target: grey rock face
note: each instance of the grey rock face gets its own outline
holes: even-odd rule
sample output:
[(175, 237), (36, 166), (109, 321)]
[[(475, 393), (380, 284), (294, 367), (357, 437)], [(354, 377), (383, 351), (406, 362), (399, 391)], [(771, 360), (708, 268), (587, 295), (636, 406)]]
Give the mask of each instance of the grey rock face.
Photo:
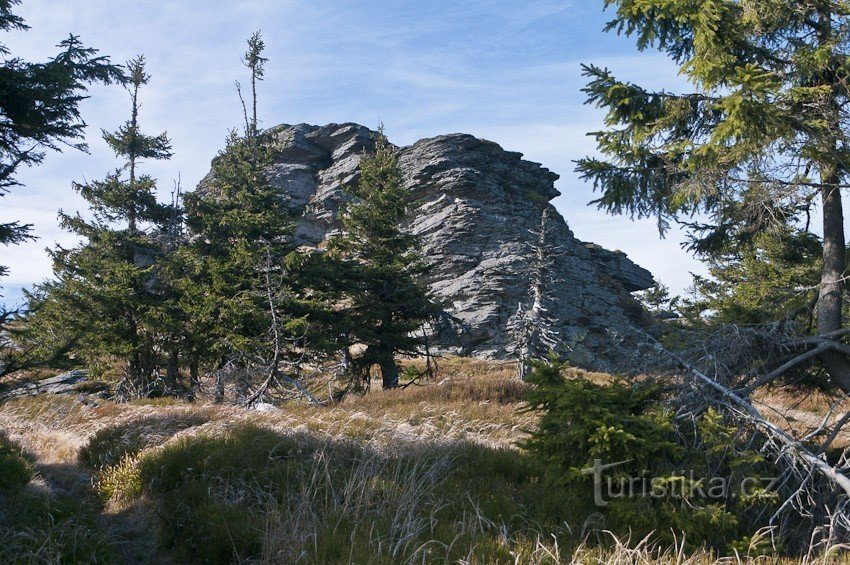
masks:
[[(640, 311), (628, 293), (653, 286), (652, 274), (630, 261), (624, 254), (579, 241), (549, 202), (560, 193), (553, 186), (558, 176), (540, 165), (522, 159), (522, 154), (503, 150), (498, 144), (463, 134), (454, 134), (425, 139), (399, 150), (399, 162), (412, 202), (410, 220), (404, 228), (419, 236), (422, 254), (432, 266), (427, 283), (458, 323), (435, 336), (440, 348), (447, 351), (490, 358), (511, 358), (513, 350), (511, 320), (520, 305), (532, 306), (532, 270), (543, 209), (548, 209), (547, 253), (550, 261), (545, 287), (546, 311), (565, 353), (574, 364), (600, 370), (633, 370), (644, 348), (639, 327)], [(360, 155), (373, 144), (373, 132), (357, 124), (332, 124), (320, 127), (303, 124), (271, 128), (279, 154), (270, 174), (282, 194), (303, 211), (296, 235), (301, 245), (318, 246), (339, 228), (338, 213), (348, 198), (343, 188), (357, 182)]]
[(5, 396), (5, 398), (43, 394), (66, 394), (75, 392), (75, 385), (88, 381), (88, 371), (84, 370), (74, 370), (37, 381), (26, 383), (8, 392)]

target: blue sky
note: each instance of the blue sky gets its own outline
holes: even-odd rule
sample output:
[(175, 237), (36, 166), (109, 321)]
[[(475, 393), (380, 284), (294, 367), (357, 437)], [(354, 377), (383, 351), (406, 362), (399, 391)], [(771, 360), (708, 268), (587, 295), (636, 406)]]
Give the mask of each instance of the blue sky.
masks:
[[(71, 31), (119, 63), (145, 53), (153, 80), (142, 93), (141, 123), (148, 134), (168, 130), (176, 153), (172, 161), (144, 164), (145, 170), (159, 179), (163, 200), (179, 176), (185, 189), (192, 189), (206, 172), (228, 129), (240, 123), (240, 109), (233, 82), (246, 76), (239, 59), (248, 35), (260, 28), (267, 45), (267, 77), (260, 89), (260, 113), (263, 127), (284, 123), (358, 122), (371, 127), (382, 121), (392, 142), (403, 145), (437, 134), (464, 132), (495, 141), (561, 174), (555, 204), (579, 238), (623, 251), (678, 292), (690, 283), (690, 273), (705, 270), (680, 248), (681, 234), (674, 232), (661, 241), (652, 221), (631, 222), (627, 217), (612, 217), (586, 204), (593, 198), (592, 189), (573, 174), (574, 160), (595, 152), (593, 141), (585, 133), (601, 127), (601, 112), (583, 104), (581, 62), (610, 67), (620, 77), (651, 87), (674, 88), (682, 84), (674, 66), (658, 52), (638, 53), (629, 39), (601, 32), (607, 17), (599, 0), (455, 1), (230, 0), (226, 1), (25, 0), (16, 10), (33, 29), (4, 37), (13, 54), (34, 61), (55, 54), (53, 46)], [(99, 178), (118, 164), (100, 137), (100, 128), (112, 130), (128, 117), (128, 94), (119, 87), (96, 87), (82, 107), (92, 153), (50, 154), (44, 165), (21, 172), (24, 185), (0, 202), (0, 221), (19, 220), (34, 224), (39, 241), (4, 249), (1, 264), (10, 265), (11, 275), (3, 281), (7, 304), (20, 300), (20, 289), (51, 275), (45, 247), (74, 242), (56, 226), (57, 210), (85, 210), (84, 202), (70, 189), (72, 181)]]

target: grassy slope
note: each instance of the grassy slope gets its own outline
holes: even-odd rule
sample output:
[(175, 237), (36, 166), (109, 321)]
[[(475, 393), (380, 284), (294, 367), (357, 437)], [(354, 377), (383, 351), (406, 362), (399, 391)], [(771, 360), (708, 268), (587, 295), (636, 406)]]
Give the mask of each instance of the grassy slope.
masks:
[[(270, 563), (292, 562), (331, 563), (465, 562), (470, 563), (629, 562), (650, 557), (651, 552), (634, 539), (630, 550), (601, 532), (593, 535), (611, 543), (604, 554), (580, 546), (586, 531), (598, 524), (591, 508), (547, 481), (516, 447), (525, 429), (535, 424), (533, 415), (521, 411), (523, 384), (512, 379), (513, 367), (453, 358), (442, 363), (443, 382), (391, 392), (377, 391), (334, 407), (318, 408), (296, 405), (271, 413), (208, 405), (161, 402), (141, 404), (84, 404), (74, 397), (22, 398), (0, 406), (0, 426), (31, 455), (37, 469), (36, 480), (56, 494), (41, 494), (41, 500), (83, 500), (73, 512), (91, 539), (100, 538), (101, 557), (133, 562), (230, 562), (239, 559)], [(6, 522), (6, 537), (25, 531), (46, 531), (60, 527), (42, 514), (25, 524)], [(97, 556), (87, 543), (72, 547), (54, 542), (45, 546), (74, 562)], [(712, 562), (697, 550), (688, 557), (671, 552), (653, 559), (661, 563)]]

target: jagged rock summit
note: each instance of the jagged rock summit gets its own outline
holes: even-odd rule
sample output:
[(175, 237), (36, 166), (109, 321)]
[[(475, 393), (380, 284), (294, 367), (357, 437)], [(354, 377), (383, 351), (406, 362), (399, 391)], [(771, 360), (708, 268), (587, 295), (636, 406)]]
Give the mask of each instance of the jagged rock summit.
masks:
[[(640, 328), (641, 311), (629, 293), (653, 286), (652, 275), (623, 255), (578, 240), (549, 201), (560, 194), (553, 186), (558, 175), (536, 163), (524, 160), (521, 153), (506, 151), (497, 144), (465, 134), (451, 134), (424, 139), (399, 150), (399, 163), (413, 204), (407, 229), (419, 236), (424, 257), (433, 266), (428, 282), (435, 296), (443, 300), (456, 322), (437, 329), (436, 342), (442, 350), (490, 358), (511, 358), (515, 349), (514, 330), (518, 312), (531, 307), (535, 299), (534, 280), (542, 282), (542, 292), (538, 299), (563, 351), (574, 364), (598, 370), (634, 370), (634, 362), (646, 349)], [(282, 125), (268, 130), (275, 140), (277, 157), (270, 173), (272, 181), (291, 202), (303, 211), (296, 235), (301, 245), (320, 246), (339, 226), (337, 216), (348, 198), (343, 188), (358, 181), (358, 166), (363, 150), (372, 147), (375, 132), (354, 123), (322, 125)], [(534, 272), (543, 221), (545, 225), (545, 278)]]

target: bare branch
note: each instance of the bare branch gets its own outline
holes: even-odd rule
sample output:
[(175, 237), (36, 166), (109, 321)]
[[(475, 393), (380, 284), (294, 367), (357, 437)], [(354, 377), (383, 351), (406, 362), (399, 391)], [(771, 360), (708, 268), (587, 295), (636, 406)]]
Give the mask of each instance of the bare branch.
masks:
[(746, 400), (731, 390), (704, 374), (677, 354), (668, 350), (652, 336), (646, 334), (647, 338), (654, 344), (656, 350), (672, 358), (680, 366), (719, 395), (718, 402), (748, 420), (784, 447), (787, 452), (825, 477), (843, 491), (846, 495), (850, 496), (850, 478), (838, 472), (826, 462), (804, 447), (799, 441), (777, 426), (763, 418), (756, 408)]

